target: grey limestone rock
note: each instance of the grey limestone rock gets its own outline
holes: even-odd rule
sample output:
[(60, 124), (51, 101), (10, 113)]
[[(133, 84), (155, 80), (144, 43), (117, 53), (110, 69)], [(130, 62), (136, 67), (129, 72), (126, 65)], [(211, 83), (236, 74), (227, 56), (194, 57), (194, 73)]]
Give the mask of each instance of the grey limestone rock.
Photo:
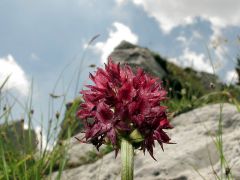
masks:
[(132, 44), (126, 41), (122, 41), (114, 50), (110, 55), (111, 58), (116, 62), (120, 62), (121, 64), (126, 63), (130, 65), (130, 66), (134, 68), (139, 67), (143, 68), (146, 72), (155, 76), (162, 77), (166, 76), (166, 73), (164, 69), (160, 66), (159, 65), (154, 58), (152, 53), (151, 52), (151, 51), (146, 48), (143, 48)]
[[(197, 180), (203, 177), (206, 179), (215, 179), (214, 172), (221, 176), (220, 166), (219, 153), (214, 142), (216, 136), (218, 132), (218, 126), (219, 118), (222, 118), (223, 130), (223, 152), (233, 175), (234, 179), (240, 179), (240, 130), (240, 114), (234, 105), (224, 104), (221, 111), (221, 104), (216, 104), (212, 105), (208, 105), (178, 116), (171, 120), (175, 128), (167, 131), (175, 144), (164, 145), (164, 153), (158, 144), (154, 150), (154, 155), (158, 161), (155, 161), (146, 153), (145, 157), (142, 152), (136, 149), (134, 175), (136, 180), (189, 180), (193, 179)], [(79, 179), (84, 180), (93, 180), (97, 179), (104, 180), (120, 179), (120, 170), (121, 166), (120, 159), (120, 154), (115, 160), (114, 153), (109, 153), (94, 163), (80, 166), (70, 169), (64, 171), (61, 179), (66, 180), (75, 180)], [(70, 159), (78, 158), (78, 152), (83, 151), (83, 146), (87, 146), (89, 145), (75, 144), (70, 151)], [(57, 172), (55, 172), (48, 178), (53, 179), (56, 179)], [(221, 174), (225, 179), (225, 171)]]

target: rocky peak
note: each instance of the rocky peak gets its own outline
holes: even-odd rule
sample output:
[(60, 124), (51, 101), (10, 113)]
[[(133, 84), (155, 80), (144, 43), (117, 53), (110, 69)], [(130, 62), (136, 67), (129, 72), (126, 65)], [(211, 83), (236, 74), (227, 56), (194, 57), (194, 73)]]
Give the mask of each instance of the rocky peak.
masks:
[(114, 50), (110, 55), (115, 62), (120, 62), (121, 64), (126, 63), (128, 64), (135, 69), (138, 67), (142, 67), (144, 70), (150, 74), (163, 78), (166, 74), (166, 71), (160, 66), (159, 65), (154, 58), (152, 53), (149, 49), (134, 45), (126, 41), (122, 41)]

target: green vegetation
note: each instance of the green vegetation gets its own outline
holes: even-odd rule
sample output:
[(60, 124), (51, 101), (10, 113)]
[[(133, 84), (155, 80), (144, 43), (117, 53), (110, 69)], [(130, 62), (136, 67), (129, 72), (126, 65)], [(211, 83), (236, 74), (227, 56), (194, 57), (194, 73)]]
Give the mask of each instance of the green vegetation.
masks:
[[(25, 129), (24, 126), (24, 118), (19, 121), (13, 121), (12, 116), (13, 110), (13, 106), (9, 106), (9, 104), (5, 104), (0, 111), (0, 123), (1, 121), (0, 130), (0, 179), (8, 180), (11, 179), (42, 179), (53, 172), (53, 170), (57, 168), (59, 171), (59, 176), (65, 165), (66, 161), (64, 154), (66, 153), (66, 147), (56, 145), (51, 152), (47, 150), (47, 146), (43, 147), (42, 142), (43, 144), (42, 138), (38, 139), (36, 134), (32, 128), (32, 116), (34, 112), (31, 108), (31, 97), (28, 104), (24, 109), (24, 112), (26, 112), (27, 122), (25, 122), (29, 128)], [(0, 90), (0, 106), (2, 106), (2, 102), (5, 98), (3, 93)], [(1, 89), (5, 86), (1, 86)]]
[(58, 140), (65, 140), (70, 137), (77, 134), (77, 133), (81, 132), (83, 125), (80, 120), (76, 115), (77, 110), (78, 111), (81, 101), (81, 99), (80, 98), (76, 98), (73, 102), (71, 102), (66, 105), (66, 109), (65, 114), (63, 120), (61, 124), (61, 130), (58, 137)]

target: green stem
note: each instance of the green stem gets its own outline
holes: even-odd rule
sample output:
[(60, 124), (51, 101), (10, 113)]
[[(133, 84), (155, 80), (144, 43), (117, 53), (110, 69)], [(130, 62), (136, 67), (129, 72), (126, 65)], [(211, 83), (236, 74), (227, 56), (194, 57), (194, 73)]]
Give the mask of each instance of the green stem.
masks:
[(121, 142), (121, 159), (122, 163), (121, 176), (121, 180), (133, 180), (134, 158), (134, 151), (133, 146), (130, 142), (125, 139), (122, 139)]

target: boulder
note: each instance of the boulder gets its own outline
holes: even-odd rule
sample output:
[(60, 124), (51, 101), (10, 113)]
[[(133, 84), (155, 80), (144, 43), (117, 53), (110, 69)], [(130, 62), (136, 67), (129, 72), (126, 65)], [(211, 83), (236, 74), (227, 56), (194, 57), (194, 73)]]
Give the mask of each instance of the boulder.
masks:
[(126, 41), (122, 41), (114, 50), (110, 55), (110, 56), (115, 62), (119, 62), (122, 64), (128, 63), (126, 64), (128, 64), (135, 69), (138, 67), (140, 67), (144, 69), (148, 73), (158, 77), (162, 78), (166, 76), (166, 71), (160, 66), (159, 65), (154, 58), (154, 57), (149, 49), (140, 47), (136, 45), (134, 45)]
[[(158, 144), (154, 150), (154, 155), (157, 161), (153, 160), (147, 152), (145, 156), (141, 151), (137, 150), (135, 152), (134, 175), (136, 180), (171, 180), (204, 179), (215, 179), (214, 174), (215, 173), (221, 176), (221, 169), (219, 151), (215, 143), (216, 137), (219, 133), (219, 120), (221, 120), (222, 124), (223, 151), (227, 164), (223, 169), (222, 176), (225, 180), (225, 171), (229, 168), (233, 175), (233, 179), (240, 179), (240, 143), (239, 145), (240, 139), (240, 114), (234, 105), (228, 104), (223, 104), (222, 109), (220, 104), (214, 104), (205, 106), (180, 115), (171, 120), (174, 127), (174, 129), (167, 131), (175, 144), (164, 145), (164, 153)], [(120, 155), (115, 159), (113, 152), (106, 155), (102, 158), (93, 163), (84, 165), (63, 171), (61, 180), (93, 180), (98, 179), (103, 180), (120, 179), (120, 169), (121, 171)], [(82, 150), (84, 153), (83, 146), (90, 148), (90, 145), (80, 144), (73, 140), (72, 143), (76, 143), (69, 152), (70, 159), (77, 159)], [(58, 173), (56, 172), (49, 177), (51, 179), (55, 179)]]
[[(67, 163), (66, 167), (69, 168), (77, 167), (78, 166), (89, 163), (96, 160), (100, 154), (92, 144), (88, 144), (80, 142), (74, 138), (77, 137), (78, 139), (82, 139), (84, 136), (84, 134), (80, 133), (76, 135), (72, 138), (71, 137), (70, 142), (67, 142), (68, 146), (67, 155)], [(105, 145), (101, 146), (100, 151), (106, 147)]]

